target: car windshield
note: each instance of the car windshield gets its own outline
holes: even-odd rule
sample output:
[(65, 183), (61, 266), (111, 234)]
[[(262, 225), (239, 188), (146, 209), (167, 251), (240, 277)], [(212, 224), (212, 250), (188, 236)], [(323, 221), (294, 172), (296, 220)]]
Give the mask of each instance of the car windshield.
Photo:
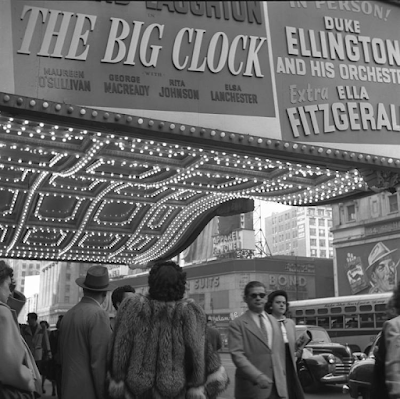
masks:
[(326, 331), (317, 329), (312, 329), (308, 331), (310, 331), (312, 336), (312, 341), (310, 342), (319, 342), (330, 343), (331, 341), (330, 337), (329, 336)]
[(297, 338), (307, 330), (311, 335), (311, 342), (317, 343), (322, 342), (327, 343), (331, 343), (331, 340), (327, 332), (323, 329), (301, 326), (300, 328), (296, 328), (296, 334)]

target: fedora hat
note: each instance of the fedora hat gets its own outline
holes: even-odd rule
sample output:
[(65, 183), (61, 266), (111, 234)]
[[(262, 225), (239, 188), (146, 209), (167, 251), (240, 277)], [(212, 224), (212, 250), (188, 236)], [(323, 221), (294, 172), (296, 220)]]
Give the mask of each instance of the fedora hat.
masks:
[(369, 256), (368, 257), (368, 266), (366, 270), (367, 273), (372, 273), (372, 266), (390, 254), (398, 250), (397, 249), (391, 250), (389, 250), (382, 242), (378, 242), (373, 248)]
[(109, 280), (109, 276), (108, 269), (103, 266), (91, 266), (87, 272), (86, 277), (80, 277), (76, 279), (76, 283), (81, 287), (88, 290), (93, 291), (110, 291), (116, 288), (113, 284), (110, 284)]

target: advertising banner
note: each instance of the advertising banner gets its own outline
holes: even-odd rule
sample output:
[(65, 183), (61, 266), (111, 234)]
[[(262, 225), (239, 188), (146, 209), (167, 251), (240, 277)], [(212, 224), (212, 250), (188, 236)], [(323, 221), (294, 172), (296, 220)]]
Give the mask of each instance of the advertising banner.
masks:
[(282, 140), (392, 157), (397, 157), (400, 129), (400, 45), (398, 31), (400, 6), (390, 2), (370, 1), (277, 1), (273, 2), (243, 1), (232, 2), (82, 1), (21, 1), (2, 0), (0, 4), (0, 52), (5, 55), (0, 61), (1, 82), (0, 91), (135, 115)]
[(385, 292), (392, 292), (397, 283), (398, 268), (400, 260), (400, 239), (392, 239), (343, 248), (336, 249), (339, 295), (363, 294)]
[(277, 132), (275, 101), (273, 95), (265, 17), (263, 4), (256, 1), (234, 2), (80, 1), (8, 1), (0, 4), (0, 31), (3, 42), (0, 48), (12, 58), (0, 61), (0, 68), (7, 77), (0, 86), (0, 90), (50, 100), (102, 108), (143, 116), (166, 117), (173, 121), (178, 121), (228, 130), (250, 130), (260, 124)]
[(389, 3), (376, 1), (286, 1), (282, 2), (267, 2), (269, 29), (271, 33), (272, 49), (282, 136), (286, 140), (356, 151), (398, 156), (400, 125), (400, 55), (399, 32), (400, 7)]

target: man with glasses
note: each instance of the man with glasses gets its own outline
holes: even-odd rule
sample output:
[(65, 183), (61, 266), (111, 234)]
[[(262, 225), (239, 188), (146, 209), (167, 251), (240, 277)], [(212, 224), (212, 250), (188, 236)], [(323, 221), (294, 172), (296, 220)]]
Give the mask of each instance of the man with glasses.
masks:
[(285, 348), (278, 320), (267, 314), (264, 309), (267, 299), (265, 285), (258, 281), (251, 281), (245, 286), (243, 299), (247, 303), (248, 309), (245, 313), (231, 322), (229, 328), (229, 349), (234, 363), (237, 367), (235, 377), (235, 399), (241, 399), (288, 399), (285, 371)]

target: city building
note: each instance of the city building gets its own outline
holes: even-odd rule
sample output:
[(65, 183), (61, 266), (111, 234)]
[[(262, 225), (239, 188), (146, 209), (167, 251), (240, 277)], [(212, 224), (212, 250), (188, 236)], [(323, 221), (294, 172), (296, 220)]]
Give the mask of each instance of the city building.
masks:
[(292, 207), (281, 212), (274, 213), (265, 219), (265, 235), (267, 244), (271, 255), (292, 255), (310, 257), (329, 258), (333, 258), (333, 237), (330, 231), (332, 224), (332, 210), (330, 206), (319, 206), (317, 207)]
[[(344, 201), (332, 206), (333, 214), (333, 226), (331, 230), (334, 238), (333, 242), (336, 253), (334, 262), (335, 272), (335, 295), (343, 295), (362, 294), (392, 291), (398, 280), (398, 267), (400, 260), (400, 226), (399, 193), (397, 189), (389, 191), (384, 191), (365, 198)], [(376, 266), (380, 265), (380, 271)]]

